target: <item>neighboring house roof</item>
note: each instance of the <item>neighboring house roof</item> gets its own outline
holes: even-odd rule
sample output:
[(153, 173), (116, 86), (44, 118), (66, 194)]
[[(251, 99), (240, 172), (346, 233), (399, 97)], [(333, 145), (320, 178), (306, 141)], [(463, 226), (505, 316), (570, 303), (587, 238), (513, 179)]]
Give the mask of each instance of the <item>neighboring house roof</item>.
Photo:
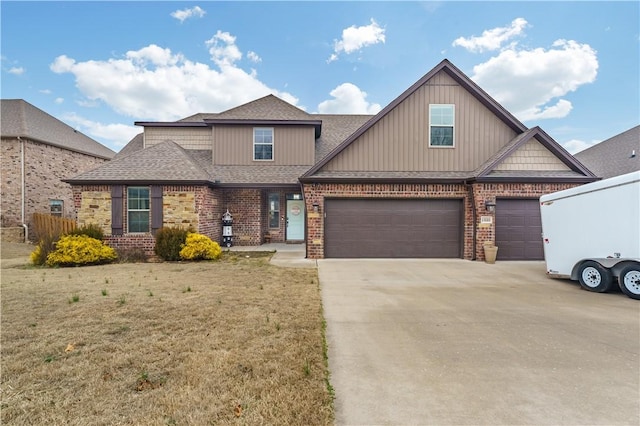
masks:
[(73, 184), (84, 184), (110, 182), (126, 182), (130, 184), (149, 184), (160, 181), (167, 183), (206, 183), (212, 180), (210, 176), (192, 157), (186, 150), (172, 141), (166, 141), (137, 152), (133, 155), (128, 155), (117, 158), (96, 168), (62, 181)]
[(76, 152), (100, 158), (109, 159), (114, 158), (115, 152), (64, 123), (22, 99), (1, 99), (1, 121), (0, 132), (2, 137), (24, 138)]
[(575, 157), (587, 166), (596, 175), (603, 178), (607, 178), (633, 172), (640, 170), (640, 125), (639, 125), (610, 138), (576, 154)]

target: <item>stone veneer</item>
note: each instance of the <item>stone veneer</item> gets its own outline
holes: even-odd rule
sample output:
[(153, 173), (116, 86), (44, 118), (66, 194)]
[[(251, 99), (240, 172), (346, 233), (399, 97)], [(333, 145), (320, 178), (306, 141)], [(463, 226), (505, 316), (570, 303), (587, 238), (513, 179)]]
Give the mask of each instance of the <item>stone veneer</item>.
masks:
[[(60, 180), (72, 177), (80, 173), (94, 168), (108, 160), (68, 150), (47, 144), (23, 138), (24, 145), (25, 173), (25, 217), (32, 237), (31, 215), (36, 212), (41, 213), (50, 213), (49, 200), (62, 200), (64, 204), (63, 217), (76, 219), (71, 186)], [(21, 226), (22, 196), (22, 168), (21, 142), (15, 138), (3, 138), (0, 147), (0, 153), (2, 176), (0, 210), (2, 214), (2, 227), (8, 227)]]
[[(524, 183), (512, 184), (487, 184), (477, 183), (472, 185), (456, 184), (304, 184), (304, 193), (307, 213), (307, 257), (314, 259), (324, 258), (324, 222), (323, 215), (325, 198), (416, 198), (420, 199), (431, 198), (462, 199), (464, 212), (463, 247), (463, 258), (470, 260), (484, 260), (483, 242), (488, 241), (495, 242), (495, 213), (486, 212), (484, 204), (487, 199), (495, 201), (496, 197), (505, 198), (537, 198), (544, 194), (576, 186), (576, 184), (528, 184)], [(493, 223), (488, 226), (480, 224), (481, 216), (493, 215)], [(320, 213), (312, 213), (314, 203), (320, 206)]]
[[(220, 195), (220, 190), (214, 190), (208, 187), (189, 185), (168, 185), (163, 187), (163, 226), (171, 227), (176, 226), (186, 228), (190, 227), (200, 233), (206, 235), (215, 241), (221, 241), (221, 219), (222, 213), (219, 201)], [(105, 234), (105, 242), (115, 248), (143, 248), (148, 255), (153, 255), (155, 244), (155, 239), (151, 233), (126, 233), (120, 236), (112, 236), (111, 221), (111, 185), (77, 185), (73, 187), (74, 202), (77, 212), (79, 226), (95, 223), (101, 226)], [(125, 230), (127, 225), (126, 196), (124, 196), (123, 219)]]

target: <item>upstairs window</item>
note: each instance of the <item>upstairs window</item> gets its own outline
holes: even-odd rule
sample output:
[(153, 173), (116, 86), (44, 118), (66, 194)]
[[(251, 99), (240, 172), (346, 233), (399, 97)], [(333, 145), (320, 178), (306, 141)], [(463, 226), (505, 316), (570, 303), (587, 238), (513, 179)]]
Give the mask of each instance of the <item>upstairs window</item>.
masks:
[(141, 232), (149, 232), (150, 194), (149, 187), (127, 187), (127, 207), (128, 217), (127, 215), (128, 232), (132, 233)]
[(444, 104), (433, 104), (429, 106), (429, 147), (454, 147), (454, 105)]
[(254, 155), (253, 159), (257, 161), (269, 160), (273, 160), (273, 128), (254, 128), (253, 145), (253, 149)]

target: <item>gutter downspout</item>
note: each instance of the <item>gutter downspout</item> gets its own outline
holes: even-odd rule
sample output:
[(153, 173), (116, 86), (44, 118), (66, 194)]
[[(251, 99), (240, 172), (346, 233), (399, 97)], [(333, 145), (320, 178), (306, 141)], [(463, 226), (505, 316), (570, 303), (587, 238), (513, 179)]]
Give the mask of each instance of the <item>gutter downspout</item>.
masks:
[(467, 185), (469, 193), (469, 199), (471, 204), (472, 212), (472, 259), (470, 260), (475, 261), (476, 259), (476, 228), (477, 224), (476, 223), (477, 217), (476, 213), (474, 193), (472, 185), (467, 181), (465, 181), (465, 185)]
[(25, 167), (24, 160), (25, 162), (24, 142), (19, 135), (17, 138), (20, 142), (21, 150), (21, 223), (24, 230), (24, 242), (26, 243), (28, 240), (28, 226), (25, 222), (25, 196), (26, 190), (25, 171)]

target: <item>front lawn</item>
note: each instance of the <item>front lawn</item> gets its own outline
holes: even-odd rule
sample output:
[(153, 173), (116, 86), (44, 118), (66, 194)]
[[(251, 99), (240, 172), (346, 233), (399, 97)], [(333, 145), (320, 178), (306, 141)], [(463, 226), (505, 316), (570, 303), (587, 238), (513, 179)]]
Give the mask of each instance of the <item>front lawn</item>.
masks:
[(117, 264), (76, 268), (57, 268), (16, 267), (1, 269), (1, 424), (143, 424), (147, 425), (268, 424), (325, 425), (333, 423), (332, 396), (328, 389), (323, 334), (323, 322), (317, 274), (315, 270), (279, 268), (268, 263), (268, 253), (228, 253), (218, 262)]

